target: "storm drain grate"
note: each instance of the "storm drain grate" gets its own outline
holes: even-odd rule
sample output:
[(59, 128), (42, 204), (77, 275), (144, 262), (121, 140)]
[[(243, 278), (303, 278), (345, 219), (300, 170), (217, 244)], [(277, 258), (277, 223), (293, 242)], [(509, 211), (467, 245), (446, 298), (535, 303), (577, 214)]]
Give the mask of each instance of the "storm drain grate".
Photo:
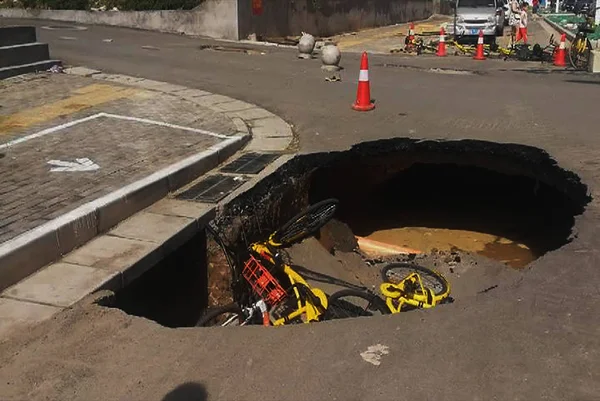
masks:
[(242, 174), (256, 174), (263, 170), (265, 167), (280, 156), (279, 154), (267, 153), (260, 153), (252, 152), (243, 155), (220, 169), (222, 172)]
[(230, 193), (247, 181), (247, 178), (240, 176), (229, 176), (221, 174), (214, 174), (207, 177), (187, 190), (177, 195), (176, 199), (193, 201), (214, 203), (218, 202)]

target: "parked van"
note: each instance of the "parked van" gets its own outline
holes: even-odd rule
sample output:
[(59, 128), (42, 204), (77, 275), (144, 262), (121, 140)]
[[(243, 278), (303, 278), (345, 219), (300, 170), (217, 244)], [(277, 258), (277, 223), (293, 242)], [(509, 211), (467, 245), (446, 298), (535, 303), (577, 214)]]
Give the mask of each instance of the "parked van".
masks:
[[(478, 36), (481, 29), (485, 37), (494, 38), (497, 36), (503, 36), (506, 16), (505, 13), (503, 0), (457, 0), (455, 3), (451, 0), (451, 4), (456, 7), (456, 26), (457, 36)], [(454, 33), (454, 23), (450, 22), (448, 26), (449, 35)]]

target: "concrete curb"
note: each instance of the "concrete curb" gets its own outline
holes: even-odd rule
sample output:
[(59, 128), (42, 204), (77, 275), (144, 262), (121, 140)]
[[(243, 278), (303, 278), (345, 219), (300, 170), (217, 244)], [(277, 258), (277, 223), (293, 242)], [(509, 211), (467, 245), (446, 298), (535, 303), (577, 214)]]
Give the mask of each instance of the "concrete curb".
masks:
[[(199, 232), (205, 224), (213, 218), (217, 206), (169, 199), (167, 195), (213, 169), (230, 157), (249, 141), (246, 151), (285, 152), (294, 138), (289, 125), (276, 115), (254, 105), (227, 97), (168, 83), (121, 75), (109, 74), (82, 67), (75, 67), (65, 70), (70, 74), (89, 77), (166, 93), (192, 102), (228, 116), (237, 128), (236, 134), (205, 151), (172, 165), (106, 196), (88, 203), (48, 223), (0, 245), (0, 290), (4, 290), (0, 295), (0, 335), (47, 319), (64, 308), (70, 307), (91, 293), (101, 289), (120, 290)], [(250, 188), (275, 168), (268, 165), (266, 169), (221, 202), (226, 202)], [(278, 166), (292, 156), (285, 156), (275, 161), (271, 166)]]
[[(554, 29), (560, 33), (565, 33), (568, 40), (573, 40), (575, 36), (575, 34), (574, 34), (558, 24), (550, 20), (546, 17), (545, 18), (544, 16), (543, 21), (549, 25)], [(560, 37), (556, 39), (560, 40)]]
[(206, 173), (220, 164), (243, 146), (249, 138), (245, 135), (236, 135), (211, 147), (205, 151), (183, 160), (109, 194), (85, 204), (66, 214), (0, 245), (0, 290), (16, 283), (46, 265), (55, 261), (65, 254), (78, 247), (127, 218), (163, 198), (170, 192), (175, 191), (199, 175)]

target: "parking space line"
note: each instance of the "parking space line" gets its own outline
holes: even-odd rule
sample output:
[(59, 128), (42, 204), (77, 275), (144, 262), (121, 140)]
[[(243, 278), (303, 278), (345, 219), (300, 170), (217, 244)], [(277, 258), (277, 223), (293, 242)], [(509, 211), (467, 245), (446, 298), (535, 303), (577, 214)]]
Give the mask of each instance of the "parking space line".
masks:
[(14, 132), (22, 130), (30, 126), (55, 119), (62, 116), (71, 114), (108, 102), (131, 97), (140, 91), (140, 89), (103, 84), (93, 84), (74, 91), (75, 95), (59, 101), (41, 106), (32, 108), (6, 116), (0, 116), (0, 135), (8, 134)]

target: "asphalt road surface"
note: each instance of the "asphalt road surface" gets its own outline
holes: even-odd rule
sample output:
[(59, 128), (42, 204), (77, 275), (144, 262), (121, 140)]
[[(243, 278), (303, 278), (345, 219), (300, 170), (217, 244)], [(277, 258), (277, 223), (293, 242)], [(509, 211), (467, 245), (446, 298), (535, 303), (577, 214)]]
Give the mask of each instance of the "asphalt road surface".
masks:
[[(96, 308), (71, 310), (24, 337), (21, 349), (13, 347), (1, 351), (0, 392), (10, 399), (82, 399), (158, 399), (183, 382), (201, 383), (189, 390), (212, 400), (389, 400), (410, 399), (437, 400), (534, 400), (589, 401), (599, 399), (600, 323), (599, 306), (598, 205), (595, 198), (576, 222), (577, 237), (572, 243), (537, 260), (527, 272), (491, 291), (445, 309), (367, 320), (362, 319), (278, 329), (218, 330), (166, 329), (151, 322)], [(211, 91), (252, 102), (278, 114), (295, 126), (301, 152), (346, 148), (358, 142), (382, 138), (403, 137), (452, 140), (468, 138), (527, 144), (547, 150), (561, 166), (580, 175), (594, 197), (598, 194), (600, 171), (597, 159), (600, 146), (599, 79), (588, 74), (542, 70), (535, 64), (513, 62), (383, 56), (370, 57), (371, 91), (378, 107), (371, 113), (352, 112), (360, 56), (343, 54), (342, 82), (327, 83), (317, 61), (296, 60), (295, 50), (258, 47), (266, 55), (202, 50), (199, 46), (213, 42), (180, 36), (104, 27), (90, 27), (85, 31), (39, 30), (40, 40), (50, 43), (52, 55), (70, 64), (165, 81)], [(464, 71), (460, 74), (430, 68), (450, 68)], [(56, 23), (17, 21), (42, 26)]]

